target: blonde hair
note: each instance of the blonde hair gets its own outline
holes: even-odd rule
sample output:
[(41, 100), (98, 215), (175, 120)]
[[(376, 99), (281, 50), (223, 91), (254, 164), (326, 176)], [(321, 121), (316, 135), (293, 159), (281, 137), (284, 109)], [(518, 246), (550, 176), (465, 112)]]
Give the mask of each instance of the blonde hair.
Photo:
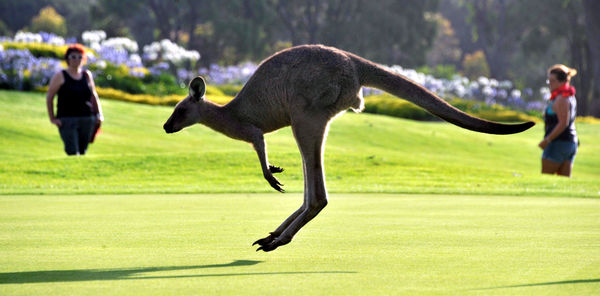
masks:
[(572, 77), (573, 77), (577, 74), (577, 70), (573, 68), (570, 68), (562, 64), (556, 64), (549, 68), (548, 71), (549, 74), (555, 74), (557, 79), (561, 82), (563, 82), (570, 81)]

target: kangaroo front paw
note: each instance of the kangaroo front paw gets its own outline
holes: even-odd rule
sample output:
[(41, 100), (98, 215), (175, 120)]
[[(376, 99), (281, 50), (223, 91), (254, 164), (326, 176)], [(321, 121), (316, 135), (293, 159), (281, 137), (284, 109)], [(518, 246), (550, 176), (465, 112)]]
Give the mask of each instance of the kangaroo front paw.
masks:
[(284, 185), (282, 184), (271, 174), (267, 175), (266, 174), (265, 178), (274, 189), (282, 193), (286, 192), (280, 187)]
[(280, 173), (284, 171), (284, 169), (283, 168), (271, 165), (269, 165), (269, 169), (271, 173)]

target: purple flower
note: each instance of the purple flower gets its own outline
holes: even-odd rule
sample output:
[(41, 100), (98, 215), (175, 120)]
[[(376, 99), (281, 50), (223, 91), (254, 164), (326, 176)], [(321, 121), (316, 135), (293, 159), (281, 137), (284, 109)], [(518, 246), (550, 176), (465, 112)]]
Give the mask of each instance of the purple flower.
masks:
[(0, 51), (0, 62), (2, 74), (0, 77), (0, 83), (9, 86), (10, 88), (22, 90), (25, 88), (24, 80), (28, 80), (31, 86), (36, 87), (46, 85), (49, 81), (53, 74), (61, 69), (60, 60), (51, 58), (36, 58), (27, 50), (18, 50), (10, 49), (5, 51)]

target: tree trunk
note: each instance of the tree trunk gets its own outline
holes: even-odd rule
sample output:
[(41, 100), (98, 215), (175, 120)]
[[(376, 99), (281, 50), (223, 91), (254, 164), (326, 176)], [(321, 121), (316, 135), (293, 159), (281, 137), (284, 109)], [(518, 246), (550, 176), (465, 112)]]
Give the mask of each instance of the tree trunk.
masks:
[(594, 0), (584, 0), (583, 3), (585, 14), (585, 25), (589, 47), (589, 58), (588, 63), (590, 67), (589, 79), (592, 84), (591, 91), (591, 95), (587, 101), (589, 103), (588, 114), (593, 116), (600, 117), (600, 103), (596, 101), (600, 99), (600, 1)]
[(168, 8), (170, 7), (165, 7), (166, 2), (159, 0), (152, 0), (154, 1), (149, 1), (149, 5), (151, 9), (155, 15), (157, 24), (159, 31), (159, 37), (158, 35), (159, 40), (166, 39), (170, 39), (171, 27), (169, 13), (172, 10)]
[(298, 45), (301, 43), (298, 37), (297, 30), (296, 26), (292, 23), (292, 17), (288, 11), (288, 7), (283, 7), (285, 6), (281, 3), (283, 2), (278, 0), (276, 9), (281, 21), (289, 31), (291, 40), (293, 46)]
[(590, 115), (589, 96), (592, 72), (589, 56), (590, 57), (589, 43), (585, 35), (581, 33), (585, 30), (585, 24), (581, 15), (573, 2), (570, 2), (566, 10), (567, 12), (569, 25), (567, 33), (570, 47), (570, 52), (571, 58), (569, 66), (575, 68), (578, 72), (577, 76), (573, 79), (572, 84), (576, 87), (578, 102), (577, 111), (578, 115)]
[(504, 0), (499, 0), (496, 10), (499, 14), (495, 24), (490, 23), (491, 18), (489, 14), (492, 9), (486, 1), (477, 1), (474, 3), (475, 15), (474, 20), (477, 30), (478, 38), (476, 43), (483, 51), (490, 70), (490, 76), (497, 79), (507, 79), (507, 68), (510, 51), (506, 50), (507, 44), (515, 43), (513, 32), (506, 32), (506, 4)]

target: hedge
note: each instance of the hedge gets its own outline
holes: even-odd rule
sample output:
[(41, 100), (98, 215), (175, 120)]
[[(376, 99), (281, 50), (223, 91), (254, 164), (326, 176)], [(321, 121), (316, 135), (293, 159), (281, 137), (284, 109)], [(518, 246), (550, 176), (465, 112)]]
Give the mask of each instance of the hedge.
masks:
[[(97, 86), (96, 90), (101, 98), (114, 100), (153, 105), (166, 105), (173, 106), (186, 97), (185, 95), (176, 95), (157, 96), (146, 94), (130, 94), (120, 90), (110, 88), (106, 88)], [(225, 95), (217, 88), (212, 86), (207, 86), (206, 94), (209, 100), (219, 104), (225, 104), (233, 99), (233, 97)], [(36, 89), (39, 92), (47, 92), (48, 87), (47, 86)]]
[(60, 60), (64, 59), (64, 55), (68, 47), (67, 45), (59, 46), (50, 44), (42, 43), (34, 43), (12, 42), (0, 42), (4, 49), (13, 49), (22, 50), (26, 49), (30, 51), (32, 55), (38, 58), (40, 57), (55, 58)]
[[(365, 97), (365, 112), (369, 113), (382, 114), (398, 117), (416, 120), (438, 120), (438, 118), (421, 108), (407, 101), (399, 99), (389, 94), (382, 94)], [(498, 105), (488, 105), (482, 102), (466, 100), (457, 98), (453, 98), (447, 102), (461, 110), (470, 114), (484, 119), (503, 122), (515, 122), (530, 121), (539, 122), (541, 118), (533, 116)]]
[[(364, 112), (368, 113), (385, 115), (415, 120), (426, 121), (439, 120), (438, 118), (421, 108), (407, 101), (399, 99), (390, 95), (384, 94), (365, 97), (365, 108)], [(490, 106), (481, 103), (459, 99), (454, 99), (449, 102), (455, 107), (470, 114), (484, 119), (502, 122), (523, 122), (528, 121), (541, 122), (540, 118), (506, 108), (498, 105)], [(98, 93), (101, 98), (130, 102), (154, 105), (164, 105), (173, 106), (186, 97), (185, 95), (177, 95), (157, 96), (145, 94), (131, 94), (118, 90), (110, 88), (96, 87)], [(222, 90), (215, 86), (207, 86), (206, 95), (208, 100), (223, 105), (231, 101), (235, 97), (224, 94)], [(590, 116), (577, 117), (576, 123), (600, 124), (600, 119)], [(35, 89), (39, 92), (47, 92), (47, 86)], [(464, 107), (469, 105), (469, 109)]]

